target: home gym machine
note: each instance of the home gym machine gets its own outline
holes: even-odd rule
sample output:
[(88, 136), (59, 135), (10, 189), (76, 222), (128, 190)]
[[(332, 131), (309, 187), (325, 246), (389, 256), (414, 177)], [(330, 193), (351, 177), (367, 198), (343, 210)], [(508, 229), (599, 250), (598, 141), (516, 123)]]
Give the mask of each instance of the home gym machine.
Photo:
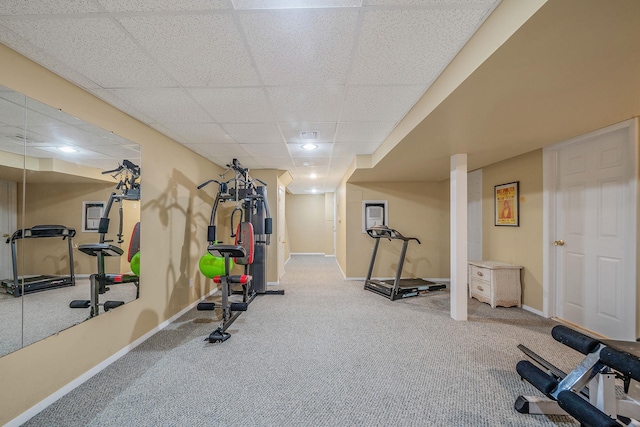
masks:
[[(376, 225), (366, 229), (369, 236), (375, 239), (374, 247), (366, 279), (365, 278), (364, 289), (374, 292), (393, 300), (416, 296), (424, 292), (439, 290), (446, 288), (446, 284), (439, 284), (419, 278), (401, 278), (403, 267), (409, 241), (415, 240), (419, 244), (421, 244), (420, 240), (414, 237), (405, 237), (399, 232), (384, 225)], [(385, 238), (391, 240), (402, 240), (403, 242), (397, 269), (395, 279), (391, 280), (378, 280), (370, 278), (372, 275), (380, 241)]]
[[(220, 327), (213, 331), (208, 338), (209, 342), (224, 342), (231, 336), (225, 331), (248, 306), (256, 295), (273, 294), (284, 294), (284, 290), (267, 290), (267, 250), (272, 232), (272, 219), (269, 212), (266, 183), (258, 179), (249, 177), (249, 170), (241, 166), (237, 159), (233, 159), (221, 177), (220, 181), (212, 179), (201, 184), (196, 188), (201, 189), (212, 183), (218, 184), (218, 191), (213, 206), (207, 233), (208, 246), (207, 250), (213, 257), (224, 257), (224, 270), (213, 277), (215, 283), (221, 284), (222, 300), (220, 304), (205, 302), (198, 304), (198, 310), (213, 310), (218, 309), (222, 311)], [(215, 221), (219, 203), (232, 202), (236, 205), (231, 214), (231, 237), (235, 238), (234, 245), (225, 245), (217, 239)], [(244, 275), (230, 275), (232, 257), (237, 265), (244, 265)], [(229, 298), (233, 294), (242, 294), (242, 302), (231, 302)], [(235, 175), (225, 182), (225, 176), (231, 171)], [(233, 290), (233, 285), (241, 285), (243, 290)], [(234, 227), (234, 221), (239, 214), (238, 227)]]
[[(140, 201), (140, 167), (128, 160), (124, 160), (116, 169), (101, 172), (105, 174), (110, 174), (119, 181), (116, 187), (119, 193), (112, 191), (102, 216), (99, 221), (98, 232), (100, 234), (99, 243), (78, 245), (78, 249), (85, 254), (96, 257), (97, 261), (97, 274), (90, 275), (90, 300), (75, 300), (70, 303), (70, 308), (90, 308), (90, 318), (99, 315), (99, 307), (103, 306), (105, 312), (124, 304), (124, 301), (107, 301), (99, 304), (99, 295), (109, 291), (109, 285), (124, 283), (134, 283), (136, 287), (136, 299), (139, 292), (139, 279), (138, 275), (118, 274), (105, 274), (105, 257), (109, 256), (120, 257), (124, 252), (121, 247), (111, 244), (112, 240), (106, 240), (110, 222), (109, 215), (114, 202), (119, 203), (119, 225), (117, 237), (117, 244), (123, 244), (123, 201)], [(139, 250), (139, 226), (136, 225), (130, 244), (128, 260)]]
[[(640, 402), (630, 396), (640, 392), (640, 349), (640, 343), (614, 340), (598, 340), (559, 324), (552, 329), (551, 335), (559, 342), (585, 355), (584, 359), (569, 373), (564, 372), (523, 345), (517, 347), (539, 366), (528, 360), (522, 360), (516, 364), (516, 370), (521, 377), (543, 393), (547, 397), (527, 396), (518, 396), (514, 406), (517, 411), (524, 414), (570, 415), (580, 422), (581, 426), (594, 427), (618, 427), (622, 425), (640, 426)], [(622, 386), (616, 388), (616, 379), (621, 380)]]
[[(1, 285), (5, 288), (6, 292), (17, 297), (27, 293), (42, 291), (49, 289), (71, 286), (75, 286), (74, 264), (72, 246), (73, 248), (72, 240), (76, 233), (76, 230), (62, 225), (36, 225), (30, 228), (16, 230), (6, 241), (7, 244), (11, 244), (13, 279), (2, 280)], [(18, 277), (17, 255), (16, 242), (21, 239), (42, 238), (55, 238), (60, 237), (67, 242), (68, 248), (69, 272), (69, 276), (59, 275), (37, 275)]]

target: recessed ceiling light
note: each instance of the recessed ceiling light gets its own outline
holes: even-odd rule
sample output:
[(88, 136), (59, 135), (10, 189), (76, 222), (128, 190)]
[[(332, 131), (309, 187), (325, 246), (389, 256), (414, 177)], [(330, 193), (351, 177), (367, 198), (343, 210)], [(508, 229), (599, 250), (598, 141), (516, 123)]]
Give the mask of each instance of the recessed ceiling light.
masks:
[(311, 189), (311, 193), (317, 193), (317, 191), (314, 187), (314, 189)]
[(315, 144), (309, 143), (305, 143), (307, 144), (302, 145), (302, 148), (309, 151), (317, 149), (319, 147)]
[(316, 179), (317, 177), (318, 176), (314, 173), (312, 173), (311, 175), (310, 173), (310, 178), (312, 179)]
[(58, 151), (59, 150), (66, 153), (74, 153), (79, 151), (73, 148), (74, 147), (66, 146), (60, 146), (62, 147), (58, 147)]

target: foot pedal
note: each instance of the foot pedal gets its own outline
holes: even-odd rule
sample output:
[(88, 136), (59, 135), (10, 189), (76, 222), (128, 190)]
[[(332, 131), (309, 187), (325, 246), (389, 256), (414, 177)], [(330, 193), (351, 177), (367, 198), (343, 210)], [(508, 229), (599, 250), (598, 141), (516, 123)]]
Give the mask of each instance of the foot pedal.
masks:
[(75, 301), (70, 302), (69, 307), (72, 308), (89, 308), (90, 304), (90, 300), (73, 300)]
[(230, 306), (230, 310), (233, 311), (247, 311), (248, 307), (248, 303), (244, 302), (238, 302), (236, 303), (231, 303)]
[(122, 301), (106, 301), (103, 306), (105, 311), (105, 312), (118, 307), (124, 305), (124, 302)]
[(215, 303), (211, 302), (199, 302), (197, 306), (197, 310), (202, 311), (210, 310), (214, 310), (215, 308)]
[(219, 327), (218, 329), (211, 333), (208, 338), (210, 343), (223, 342), (230, 338), (231, 335), (229, 333), (222, 331)]

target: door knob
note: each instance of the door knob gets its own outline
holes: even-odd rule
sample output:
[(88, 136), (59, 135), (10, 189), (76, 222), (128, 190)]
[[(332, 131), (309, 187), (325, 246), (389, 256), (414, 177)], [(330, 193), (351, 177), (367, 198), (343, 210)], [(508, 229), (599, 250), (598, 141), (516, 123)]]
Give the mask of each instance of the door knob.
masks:
[(557, 246), (564, 246), (564, 243), (566, 243), (562, 240), (556, 240), (555, 242), (554, 240), (554, 245)]

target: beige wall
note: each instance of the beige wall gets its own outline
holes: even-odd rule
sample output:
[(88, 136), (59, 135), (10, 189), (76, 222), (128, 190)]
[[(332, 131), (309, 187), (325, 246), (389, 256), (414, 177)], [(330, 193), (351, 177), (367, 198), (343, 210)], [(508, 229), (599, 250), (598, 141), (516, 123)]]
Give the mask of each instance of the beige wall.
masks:
[[(108, 201), (111, 192), (115, 190), (115, 183), (77, 184), (56, 183), (52, 184), (27, 184), (25, 191), (25, 227), (44, 224), (59, 224), (76, 229), (76, 235), (73, 239), (74, 246), (98, 242), (99, 234), (95, 232), (82, 232), (82, 201)], [(59, 238), (48, 238), (46, 239), (26, 239), (20, 243), (24, 245), (24, 271), (20, 274), (69, 274), (67, 242)], [(119, 246), (125, 251), (122, 257), (117, 258), (109, 257), (105, 259), (106, 271), (112, 273), (127, 273), (130, 269), (127, 256), (131, 234), (134, 226), (140, 217), (140, 201), (123, 201), (123, 244), (117, 244), (117, 235), (119, 224), (118, 204), (113, 205), (110, 212), (110, 227), (106, 238), (114, 240), (113, 244)], [(96, 259), (74, 249), (74, 268), (76, 274), (91, 274), (96, 272)], [(20, 192), (18, 212), (21, 212), (22, 192)]]
[[(362, 200), (387, 200), (389, 209), (389, 227), (394, 228), (407, 237), (417, 237), (421, 242), (421, 246), (414, 241), (409, 243), (403, 270), (403, 277), (449, 278), (449, 185), (447, 181), (435, 183), (370, 183), (346, 184), (345, 210), (346, 214), (345, 239), (347, 257), (345, 273), (347, 277), (366, 277), (375, 240), (362, 231)], [(380, 243), (373, 275), (375, 277), (394, 277), (397, 269), (402, 242), (398, 240), (390, 241), (385, 240)]]
[(324, 251), (325, 255), (335, 255), (335, 240), (334, 236), (335, 224), (335, 193), (325, 193), (324, 212)]
[[(525, 266), (522, 276), (523, 304), (542, 312), (543, 297), (542, 293), (543, 281), (542, 233), (543, 222), (542, 213), (543, 200), (542, 195), (542, 150), (538, 150), (483, 168), (483, 201), (482, 205), (483, 225), (483, 259), (500, 261)], [(520, 200), (520, 227), (494, 226), (494, 209), (493, 200), (494, 186), (519, 180)]]
[(325, 198), (324, 194), (288, 194), (286, 197), (286, 213), (287, 227), (289, 231), (289, 245), (291, 253), (325, 253)]
[[(1, 358), (0, 363), (3, 389), (11, 391), (11, 399), (4, 399), (0, 404), (0, 424), (4, 424), (47, 397), (125, 347), (211, 290), (211, 282), (204, 279), (198, 270), (197, 262), (206, 247), (206, 226), (209, 220), (212, 198), (201, 191), (196, 190), (197, 185), (222, 172), (220, 168), (169, 139), (5, 47), (0, 45), (0, 84), (6, 86), (107, 130), (111, 131), (141, 145), (143, 179), (141, 208), (141, 285), (140, 298), (105, 315), (99, 316)], [(189, 278), (194, 279), (194, 287), (189, 286)]]

